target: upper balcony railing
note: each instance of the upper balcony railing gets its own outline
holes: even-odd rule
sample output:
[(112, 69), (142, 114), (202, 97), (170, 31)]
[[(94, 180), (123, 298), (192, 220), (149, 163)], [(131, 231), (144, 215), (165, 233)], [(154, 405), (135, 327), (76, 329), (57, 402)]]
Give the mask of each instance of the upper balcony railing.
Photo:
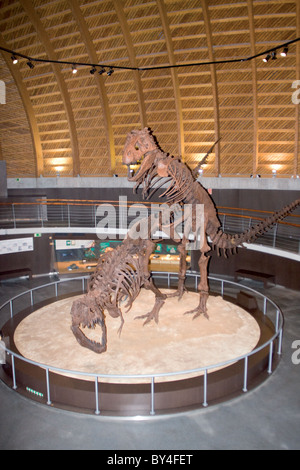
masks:
[[(114, 217), (111, 221), (117, 230), (125, 231), (130, 223), (137, 217), (148, 216), (153, 205), (146, 202), (141, 203), (125, 200), (124, 204), (115, 201), (77, 200), (41, 199), (34, 202), (10, 202), (0, 203), (0, 235), (26, 232), (32, 228), (32, 232), (45, 231), (54, 233), (58, 231), (74, 232), (80, 228), (90, 233), (97, 233), (98, 224), (104, 218), (103, 205), (114, 209)], [(267, 233), (257, 239), (254, 243), (294, 253), (300, 254), (300, 215), (292, 214), (274, 225)], [(219, 219), (223, 230), (228, 233), (241, 233), (269, 216), (272, 212), (250, 209), (226, 207), (218, 207)], [(127, 211), (131, 204), (135, 206), (133, 211)], [(101, 205), (102, 210), (98, 211)], [(110, 221), (108, 218), (108, 226)]]

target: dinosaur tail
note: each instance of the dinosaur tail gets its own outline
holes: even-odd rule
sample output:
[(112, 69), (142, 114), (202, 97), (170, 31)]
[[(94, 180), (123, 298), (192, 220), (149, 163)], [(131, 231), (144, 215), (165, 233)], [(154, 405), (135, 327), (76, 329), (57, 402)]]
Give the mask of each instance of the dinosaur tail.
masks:
[(278, 212), (274, 212), (273, 214), (254, 226), (239, 234), (234, 234), (234, 235), (225, 233), (222, 229), (219, 228), (212, 233), (208, 233), (212, 242), (212, 246), (218, 250), (219, 255), (221, 249), (226, 257), (227, 249), (235, 254), (238, 246), (243, 246), (243, 243), (250, 243), (270, 229), (275, 224), (286, 217), (300, 205), (300, 198), (292, 203), (286, 206)]

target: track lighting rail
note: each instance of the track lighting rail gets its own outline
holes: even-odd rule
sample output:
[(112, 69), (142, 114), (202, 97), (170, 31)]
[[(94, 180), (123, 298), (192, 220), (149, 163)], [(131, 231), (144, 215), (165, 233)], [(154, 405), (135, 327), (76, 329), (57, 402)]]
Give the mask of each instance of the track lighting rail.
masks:
[(254, 55), (243, 58), (228, 59), (202, 62), (198, 62), (170, 65), (164, 65), (149, 67), (130, 67), (111, 64), (103, 65), (105, 64), (91, 64), (93, 63), (63, 61), (48, 59), (44, 59), (31, 57), (13, 50), (2, 47), (0, 47), (0, 50), (11, 54), (11, 58), (14, 64), (18, 62), (18, 58), (22, 58), (27, 60), (27, 64), (30, 68), (34, 68), (34, 63), (52, 63), (64, 65), (70, 65), (72, 68), (72, 72), (77, 71), (78, 67), (90, 67), (90, 73), (93, 74), (97, 71), (97, 66), (100, 70), (97, 72), (101, 75), (105, 72), (110, 75), (116, 70), (148, 71), (150, 70), (165, 69), (170, 69), (187, 67), (209, 65), (215, 65), (227, 63), (231, 63), (246, 62), (264, 56), (263, 61), (268, 62), (270, 58), (277, 59), (276, 54), (278, 50), (282, 49), (280, 54), (283, 58), (287, 55), (289, 46), (299, 41), (300, 41), (300, 37), (299, 37)]

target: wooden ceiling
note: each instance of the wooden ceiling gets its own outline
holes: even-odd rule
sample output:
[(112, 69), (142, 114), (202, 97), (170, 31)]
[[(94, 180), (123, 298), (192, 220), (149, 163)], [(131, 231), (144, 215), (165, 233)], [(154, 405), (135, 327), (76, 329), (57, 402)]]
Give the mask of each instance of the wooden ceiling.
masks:
[[(128, 132), (148, 126), (152, 129), (164, 151), (180, 156), (193, 168), (217, 139), (222, 137), (204, 168), (204, 176), (247, 176), (254, 175), (271, 176), (274, 168), (280, 176), (296, 176), (299, 172), (299, 122), (300, 56), (300, 42), (290, 45), (287, 57), (281, 57), (278, 51), (276, 60), (262, 61), (262, 57), (250, 61), (212, 65), (187, 66), (193, 63), (245, 58), (300, 37), (300, 0), (97, 0), (0, 0), (0, 46), (34, 58), (130, 67), (148, 67), (152, 70), (139, 71), (116, 69), (112, 75), (91, 74), (88, 66), (78, 67), (78, 73), (73, 75), (70, 65), (34, 62), (34, 68), (30, 69), (23, 58), (14, 66), (9, 52), (0, 53), (0, 79), (5, 83), (6, 103), (0, 105), (0, 159), (6, 160), (8, 177), (61, 176), (97, 176), (126, 175), (126, 170), (121, 164), (123, 146)], [(154, 69), (159, 66), (187, 64), (185, 67)], [(293, 92), (298, 100), (292, 101)]]

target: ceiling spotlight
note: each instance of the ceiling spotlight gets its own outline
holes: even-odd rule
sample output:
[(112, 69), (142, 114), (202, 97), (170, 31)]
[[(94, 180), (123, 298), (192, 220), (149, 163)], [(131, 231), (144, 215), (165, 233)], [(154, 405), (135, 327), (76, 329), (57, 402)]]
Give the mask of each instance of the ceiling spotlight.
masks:
[(31, 69), (35, 68), (34, 67), (33, 63), (29, 60), (27, 63), (27, 66)]
[(95, 66), (94, 68), (93, 66), (90, 71), (90, 74), (93, 75), (95, 74), (96, 70)]
[(72, 73), (75, 74), (76, 74), (78, 70), (77, 69), (76, 65), (74, 63), (72, 66)]
[(13, 63), (13, 64), (17, 64), (18, 63), (18, 59), (13, 55), (12, 54), (11, 59)]
[(111, 66), (107, 72), (108, 77), (109, 76), (113, 74), (114, 72), (114, 71), (112, 67)]
[(276, 52), (277, 51), (275, 51), (271, 53), (271, 56), (272, 60), (276, 60), (277, 59)]
[(100, 74), (98, 75), (103, 75), (101, 74), (105, 73), (105, 69), (106, 68), (102, 67), (101, 68), (98, 73)]
[(288, 52), (288, 47), (285, 47), (281, 53), (279, 54), (283, 57), (286, 57)]
[(263, 60), (264, 62), (268, 62), (271, 57), (271, 56), (269, 53)]

